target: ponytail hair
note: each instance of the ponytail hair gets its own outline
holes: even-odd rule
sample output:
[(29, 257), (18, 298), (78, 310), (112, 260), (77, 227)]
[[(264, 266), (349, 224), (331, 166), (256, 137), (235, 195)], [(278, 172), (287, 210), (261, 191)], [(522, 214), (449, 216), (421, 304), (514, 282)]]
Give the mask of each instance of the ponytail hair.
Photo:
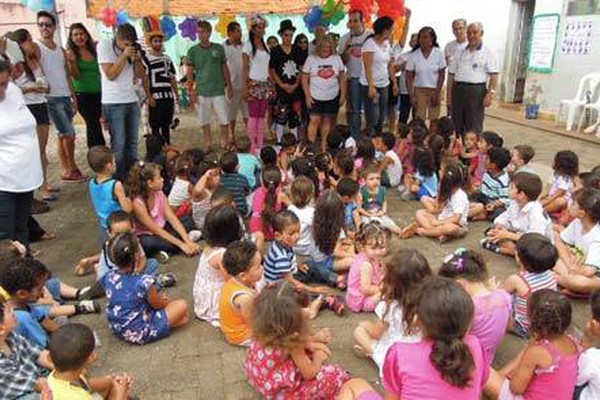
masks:
[(136, 262), (136, 254), (138, 251), (139, 243), (134, 233), (125, 232), (127, 233), (120, 233), (110, 239), (108, 246), (108, 255), (110, 260), (122, 271), (132, 271)]
[(263, 170), (262, 177), (262, 183), (267, 191), (264, 208), (261, 216), (264, 228), (271, 227), (276, 211), (277, 195), (278, 195), (277, 191), (281, 184), (282, 178), (279, 168), (275, 167), (267, 167)]
[(147, 182), (153, 180), (157, 172), (160, 173), (160, 166), (151, 162), (137, 161), (130, 171), (129, 175), (128, 184), (130, 197), (134, 199), (139, 196), (146, 202), (150, 194), (150, 190)]
[(474, 304), (467, 292), (458, 284), (450, 279), (435, 276), (431, 276), (424, 279), (409, 301), (409, 309), (415, 311), (424, 335), (433, 342), (432, 349), (429, 358), (433, 366), (440, 372), (442, 379), (451, 385), (460, 388), (466, 388), (471, 382), (472, 372), (476, 366), (470, 350), (464, 339), (471, 325), (474, 315)]
[(444, 174), (441, 178), (439, 186), (437, 201), (440, 206), (443, 206), (450, 198), (455, 189), (461, 188), (464, 182), (464, 177), (463, 172), (461, 168), (453, 165), (448, 165)]

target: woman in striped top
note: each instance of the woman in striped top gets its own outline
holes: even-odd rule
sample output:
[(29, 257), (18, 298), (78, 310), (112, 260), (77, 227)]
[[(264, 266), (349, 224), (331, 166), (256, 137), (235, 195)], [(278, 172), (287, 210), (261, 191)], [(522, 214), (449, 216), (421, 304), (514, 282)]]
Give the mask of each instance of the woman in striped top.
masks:
[(514, 312), (513, 316), (514, 322), (512, 329), (513, 332), (522, 337), (528, 337), (530, 323), (527, 313), (527, 302), (530, 295), (535, 292), (542, 289), (546, 289), (557, 290), (556, 278), (552, 270), (558, 259), (558, 251), (549, 238), (537, 233), (526, 233), (517, 241), (517, 259), (519, 266), (519, 272), (510, 276), (503, 284), (503, 289), (514, 296)]

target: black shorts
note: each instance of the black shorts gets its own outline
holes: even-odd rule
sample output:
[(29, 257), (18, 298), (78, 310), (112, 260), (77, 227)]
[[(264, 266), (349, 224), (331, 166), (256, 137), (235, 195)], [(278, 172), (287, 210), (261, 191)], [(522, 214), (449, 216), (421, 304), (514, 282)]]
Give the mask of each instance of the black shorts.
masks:
[(32, 104), (26, 105), (34, 117), (37, 125), (50, 125), (49, 113), (47, 103), (42, 103), (38, 104)]
[(334, 98), (336, 99), (325, 101), (321, 101), (313, 99), (312, 106), (309, 112), (312, 115), (337, 116), (339, 109), (339, 97)]
[[(389, 90), (388, 100), (388, 104), (394, 106), (398, 104), (399, 100), (399, 94), (395, 96), (394, 97), (393, 90), (393, 85), (391, 79), (390, 80), (390, 85), (388, 86)], [(399, 77), (395, 77), (396, 80), (399, 85)]]

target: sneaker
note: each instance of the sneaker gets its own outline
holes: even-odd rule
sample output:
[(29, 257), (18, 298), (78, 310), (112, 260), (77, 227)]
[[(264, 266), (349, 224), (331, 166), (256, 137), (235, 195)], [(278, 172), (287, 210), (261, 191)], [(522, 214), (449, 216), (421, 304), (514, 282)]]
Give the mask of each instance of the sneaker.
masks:
[(491, 251), (498, 254), (500, 253), (500, 247), (495, 243), (490, 240), (486, 239), (482, 239), (480, 243), (482, 247), (483, 248), (487, 250)]
[(31, 210), (32, 215), (47, 213), (50, 209), (50, 207), (48, 203), (43, 201), (38, 200), (34, 198), (32, 201)]
[(174, 117), (172, 124), (170, 125), (170, 129), (173, 130), (177, 129), (180, 123), (180, 120), (177, 116), (175, 119)]
[(85, 314), (100, 313), (101, 311), (101, 307), (99, 303), (91, 300), (83, 300), (78, 302), (75, 306), (78, 314)]
[(78, 295), (77, 300), (88, 300), (100, 298), (104, 297), (105, 295), (104, 287), (102, 285), (100, 281), (96, 281), (93, 285), (85, 287), (80, 289)]
[(170, 258), (168, 253), (164, 251), (160, 251), (156, 253), (153, 258), (155, 258), (159, 263), (163, 264), (168, 262)]
[(177, 281), (175, 274), (171, 273), (166, 273), (158, 275), (157, 280), (157, 284), (164, 288), (174, 287)]
[(77, 290), (76, 298), (79, 300), (88, 299), (89, 299), (88, 294), (91, 290), (91, 286), (86, 286)]
[(189, 239), (194, 242), (198, 242), (201, 238), (202, 236), (202, 232), (199, 230), (191, 230), (188, 234)]

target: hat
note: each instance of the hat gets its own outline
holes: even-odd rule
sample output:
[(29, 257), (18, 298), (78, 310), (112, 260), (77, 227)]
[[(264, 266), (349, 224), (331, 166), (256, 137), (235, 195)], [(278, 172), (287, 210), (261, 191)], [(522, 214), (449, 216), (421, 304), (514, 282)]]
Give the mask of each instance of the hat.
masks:
[(163, 40), (165, 37), (165, 36), (163, 32), (159, 30), (153, 30), (146, 33), (145, 36), (146, 43), (149, 45), (153, 38), (157, 37), (161, 37)]
[(285, 19), (280, 22), (280, 26), (278, 32), (278, 34), (282, 35), (281, 34), (286, 31), (290, 31), (294, 32), (297, 30), (296, 29), (290, 19)]

